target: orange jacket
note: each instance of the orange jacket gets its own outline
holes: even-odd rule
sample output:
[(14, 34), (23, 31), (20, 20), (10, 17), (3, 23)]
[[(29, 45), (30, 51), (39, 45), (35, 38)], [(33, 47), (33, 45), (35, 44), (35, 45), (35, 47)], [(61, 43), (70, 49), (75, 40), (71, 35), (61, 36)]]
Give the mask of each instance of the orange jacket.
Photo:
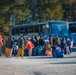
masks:
[(2, 41), (3, 39), (1, 35), (0, 36), (0, 46), (3, 46), (3, 42)]
[(30, 50), (34, 48), (34, 46), (31, 41), (27, 41), (25, 46), (23, 47), (26, 48), (29, 50)]

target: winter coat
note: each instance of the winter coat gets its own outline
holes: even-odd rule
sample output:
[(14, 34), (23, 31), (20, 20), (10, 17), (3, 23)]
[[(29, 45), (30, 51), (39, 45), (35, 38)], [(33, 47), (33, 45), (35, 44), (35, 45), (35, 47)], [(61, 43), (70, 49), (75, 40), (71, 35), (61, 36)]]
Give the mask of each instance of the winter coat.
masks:
[(13, 40), (12, 42), (11, 38), (7, 38), (9, 39), (6, 39), (5, 44), (7, 48), (12, 48), (13, 44)]

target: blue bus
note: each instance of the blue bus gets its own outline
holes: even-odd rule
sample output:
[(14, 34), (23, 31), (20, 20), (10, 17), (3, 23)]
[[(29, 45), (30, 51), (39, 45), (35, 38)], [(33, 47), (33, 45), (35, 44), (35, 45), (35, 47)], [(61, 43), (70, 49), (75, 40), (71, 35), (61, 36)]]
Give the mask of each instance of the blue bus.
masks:
[(10, 27), (10, 33), (13, 38), (18, 38), (20, 35), (20, 33), (23, 33), (25, 38), (29, 36), (35, 36), (36, 34), (36, 36), (40, 35), (41, 36), (46, 36), (44, 35), (49, 36), (51, 35), (54, 36), (58, 35), (60, 37), (65, 36), (69, 36), (68, 30), (69, 26), (68, 28), (68, 22), (64, 21), (48, 21), (46, 22), (42, 22), (31, 24), (25, 24), (17, 25)]
[(65, 37), (69, 36), (68, 31), (69, 27), (68, 26), (68, 22), (64, 21), (52, 21), (54, 22), (49, 22), (50, 25), (51, 35), (54, 36), (58, 35), (60, 37)]
[(68, 23), (69, 25), (69, 32), (70, 38), (71, 36), (74, 40), (74, 45), (76, 45), (76, 22), (70, 22)]

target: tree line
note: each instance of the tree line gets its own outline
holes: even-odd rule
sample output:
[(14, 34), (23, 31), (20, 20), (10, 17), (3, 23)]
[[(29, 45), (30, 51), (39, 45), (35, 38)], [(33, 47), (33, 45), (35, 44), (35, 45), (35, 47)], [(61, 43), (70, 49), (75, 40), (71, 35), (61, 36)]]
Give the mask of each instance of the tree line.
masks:
[(75, 17), (76, 13), (76, 0), (0, 0), (0, 32), (4, 34), (4, 35), (8, 35), (9, 34), (9, 30), (8, 26), (9, 27), (12, 25), (20, 24), (25, 23), (30, 23), (39, 22), (51, 20), (60, 20), (75, 21), (76, 19), (76, 15)]

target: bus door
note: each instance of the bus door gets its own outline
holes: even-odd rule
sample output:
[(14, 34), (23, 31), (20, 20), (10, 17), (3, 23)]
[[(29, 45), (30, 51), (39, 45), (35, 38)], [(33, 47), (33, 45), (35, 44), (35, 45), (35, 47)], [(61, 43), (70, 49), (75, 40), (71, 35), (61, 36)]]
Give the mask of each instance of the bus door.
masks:
[(69, 26), (69, 30), (70, 38), (71, 36), (74, 40), (74, 44), (76, 45), (76, 25), (74, 24), (70, 24)]
[(50, 34), (50, 29), (49, 24), (45, 24), (47, 25), (43, 25), (43, 31), (44, 35), (49, 36)]

